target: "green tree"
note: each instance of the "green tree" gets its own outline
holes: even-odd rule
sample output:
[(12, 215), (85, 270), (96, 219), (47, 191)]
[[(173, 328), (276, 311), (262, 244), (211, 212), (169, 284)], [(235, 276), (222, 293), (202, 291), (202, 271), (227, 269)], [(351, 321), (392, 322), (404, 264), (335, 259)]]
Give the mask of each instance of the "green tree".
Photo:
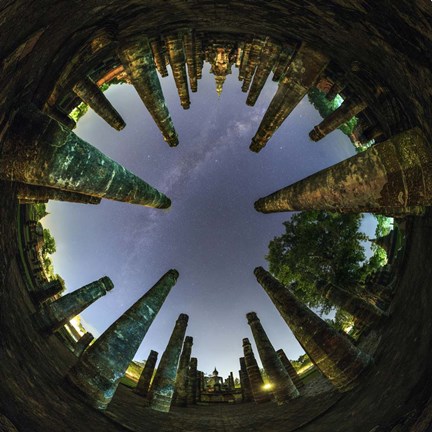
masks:
[(56, 252), (56, 245), (54, 237), (53, 237), (48, 229), (44, 228), (43, 233), (44, 243), (42, 247), (42, 253), (44, 256), (50, 254), (52, 254)]
[(285, 285), (289, 285), (299, 299), (309, 306), (315, 308), (321, 308), (321, 313), (328, 313), (333, 306), (327, 300), (323, 298), (316, 288), (318, 282), (332, 283), (351, 292), (366, 277), (364, 264), (365, 255), (362, 241), (368, 240), (366, 235), (359, 231), (362, 215), (330, 213), (322, 211), (301, 212), (292, 216), (290, 220), (284, 223), (285, 233), (273, 239), (269, 245), (269, 252), (266, 258), (269, 263), (270, 272)]

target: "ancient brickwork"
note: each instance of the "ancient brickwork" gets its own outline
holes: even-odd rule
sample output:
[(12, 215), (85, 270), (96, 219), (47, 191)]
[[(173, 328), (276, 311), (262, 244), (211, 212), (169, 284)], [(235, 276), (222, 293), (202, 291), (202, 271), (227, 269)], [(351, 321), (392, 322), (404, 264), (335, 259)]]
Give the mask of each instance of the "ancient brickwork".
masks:
[(189, 336), (186, 336), (183, 345), (176, 376), (174, 401), (175, 405), (183, 407), (187, 406), (188, 388), (189, 366), (191, 358), (191, 354), (193, 342), (193, 338)]
[(304, 382), (302, 381), (294, 367), (291, 363), (290, 361), (283, 350), (284, 349), (279, 349), (278, 351), (277, 349), (277, 354), (288, 373), (292, 381), (298, 390), (299, 390), (305, 386)]
[(256, 210), (266, 213), (284, 211), (320, 210), (351, 212), (376, 212), (382, 214), (391, 214), (395, 208), (400, 214), (409, 213), (414, 206), (432, 205), (432, 173), (429, 167), (432, 162), (432, 153), (420, 129), (411, 129), (350, 158), (257, 201), (255, 205)]

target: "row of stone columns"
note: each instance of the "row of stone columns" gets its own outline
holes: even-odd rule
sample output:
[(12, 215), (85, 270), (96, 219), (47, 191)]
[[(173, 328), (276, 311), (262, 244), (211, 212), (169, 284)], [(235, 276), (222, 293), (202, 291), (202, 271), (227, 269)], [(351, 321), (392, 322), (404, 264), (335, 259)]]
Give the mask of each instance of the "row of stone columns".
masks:
[(146, 293), (118, 319), (89, 347), (80, 355), (78, 362), (67, 374), (67, 379), (75, 388), (79, 396), (92, 406), (99, 409), (105, 409), (111, 400), (113, 396), (121, 378), (132, 360), (150, 326), (178, 277), (178, 271), (170, 270)]

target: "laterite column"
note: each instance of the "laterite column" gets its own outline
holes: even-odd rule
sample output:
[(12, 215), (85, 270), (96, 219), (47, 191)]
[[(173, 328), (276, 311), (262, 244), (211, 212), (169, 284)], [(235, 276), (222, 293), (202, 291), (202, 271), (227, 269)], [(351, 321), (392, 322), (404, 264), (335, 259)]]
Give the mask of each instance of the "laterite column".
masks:
[(297, 372), (293, 366), (283, 350), (284, 349), (280, 349), (276, 352), (288, 373), (292, 381), (298, 390), (299, 390), (306, 385), (303, 382), (300, 378)]
[(345, 391), (351, 388), (353, 383), (370, 363), (371, 358), (356, 347), (345, 337), (339, 333), (297, 299), (290, 290), (279, 282), (260, 266), (254, 272), (257, 279), (269, 296), (298, 341), (313, 362), (319, 369), (332, 383), (339, 391)]
[(175, 406), (186, 407), (187, 405), (188, 376), (189, 370), (189, 365), (190, 361), (193, 342), (193, 338), (189, 336), (186, 336), (183, 345), (183, 347), (179, 362), (175, 384)]
[(277, 354), (262, 326), (255, 312), (249, 312), (246, 316), (252, 331), (259, 355), (265, 371), (270, 380), (272, 392), (278, 405), (284, 404), (286, 402), (299, 396), (299, 392), (293, 383), (289, 375)]
[(156, 70), (153, 56), (148, 39), (141, 37), (139, 42), (128, 44), (122, 44), (118, 51), (119, 57), (131, 81), (143, 102), (162, 134), (165, 141), (172, 147), (178, 145), (178, 137), (168, 110)]
[(125, 373), (149, 328), (160, 309), (171, 289), (175, 284), (179, 275), (176, 270), (169, 270), (159, 281), (136, 302), (99, 337), (94, 344), (85, 351), (76, 365), (69, 371), (67, 378), (77, 389), (84, 400), (97, 409), (105, 410), (112, 398), (122, 377)]
[(387, 215), (386, 209), (398, 209), (401, 214), (408, 213), (417, 206), (432, 206), (432, 154), (427, 141), (420, 129), (414, 128), (397, 135), (350, 158), (299, 181), (255, 202), (255, 210), (265, 213), (292, 211), (323, 210), (337, 212), (373, 212)]
[(148, 397), (151, 380), (155, 369), (158, 355), (156, 351), (151, 350), (139, 379), (138, 383), (134, 391), (136, 393), (144, 397)]
[(180, 353), (185, 335), (189, 315), (181, 314), (177, 320), (173, 331), (167, 346), (163, 354), (151, 387), (150, 394), (151, 401), (150, 405), (152, 409), (163, 412), (169, 412), (175, 387), (175, 383)]
[(120, 115), (103, 93), (96, 83), (91, 80), (88, 76), (86, 76), (75, 84), (73, 88), (74, 93), (86, 104), (111, 126), (117, 130), (122, 130), (126, 125), (126, 124)]
[(114, 287), (112, 282), (108, 277), (104, 277), (66, 295), (51, 303), (43, 305), (34, 315), (38, 326), (43, 332), (48, 333), (56, 331), (98, 299), (103, 296)]
[(240, 363), (240, 370), (239, 372), (241, 384), (243, 400), (245, 402), (249, 402), (253, 400), (253, 396), (251, 386), (248, 375), (244, 356), (239, 359)]
[[(16, 115), (7, 133), (0, 155), (0, 179), (25, 183), (80, 193), (87, 195), (159, 208), (168, 208), (172, 202), (164, 195), (86, 142), (72, 132), (32, 106), (22, 108)], [(15, 148), (21, 149), (18, 153)]]
[(87, 332), (78, 340), (76, 345), (75, 347), (74, 354), (78, 357), (80, 357), (85, 350), (90, 344), (94, 339), (93, 335), (89, 332)]
[(264, 390), (264, 383), (256, 360), (250, 343), (248, 338), (243, 338), (243, 345), (244, 357), (251, 390), (255, 403), (261, 403), (266, 402), (270, 400), (269, 394)]
[(303, 43), (297, 52), (287, 71), (280, 80), (277, 91), (271, 102), (251, 143), (250, 149), (255, 152), (259, 152), (267, 143), (274, 133), (282, 124), (288, 116), (300, 102), (317, 80), (327, 65), (329, 60), (325, 55), (310, 48), (307, 44)]
[(33, 299), (40, 303), (42, 303), (52, 297), (62, 292), (65, 288), (59, 279), (54, 280), (43, 284), (42, 288), (41, 288), (36, 291), (30, 293)]
[(352, 119), (356, 115), (367, 107), (367, 104), (360, 99), (355, 97), (345, 99), (341, 106), (332, 113), (328, 115), (325, 119), (310, 132), (309, 137), (314, 141), (319, 141), (331, 132), (335, 130), (344, 123)]
[(187, 405), (195, 405), (197, 401), (198, 385), (199, 380), (198, 379), (197, 362), (197, 358), (192, 357), (190, 360), (188, 374), (187, 400)]

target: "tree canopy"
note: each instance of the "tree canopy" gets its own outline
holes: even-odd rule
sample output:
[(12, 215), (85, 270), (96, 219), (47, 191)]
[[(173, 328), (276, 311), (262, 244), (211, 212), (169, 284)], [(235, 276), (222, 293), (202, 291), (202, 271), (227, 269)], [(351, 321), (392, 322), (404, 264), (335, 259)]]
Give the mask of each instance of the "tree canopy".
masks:
[(322, 313), (328, 313), (332, 306), (327, 300), (323, 298), (316, 288), (317, 283), (332, 283), (351, 292), (362, 281), (371, 270), (364, 265), (365, 257), (365, 251), (362, 242), (367, 240), (367, 236), (359, 231), (362, 215), (330, 213), (322, 211), (301, 212), (292, 216), (290, 220), (284, 223), (285, 231), (282, 235), (274, 238), (269, 245), (269, 252), (266, 258), (269, 263), (270, 272), (285, 285), (291, 286), (298, 298), (311, 307), (320, 308)]

